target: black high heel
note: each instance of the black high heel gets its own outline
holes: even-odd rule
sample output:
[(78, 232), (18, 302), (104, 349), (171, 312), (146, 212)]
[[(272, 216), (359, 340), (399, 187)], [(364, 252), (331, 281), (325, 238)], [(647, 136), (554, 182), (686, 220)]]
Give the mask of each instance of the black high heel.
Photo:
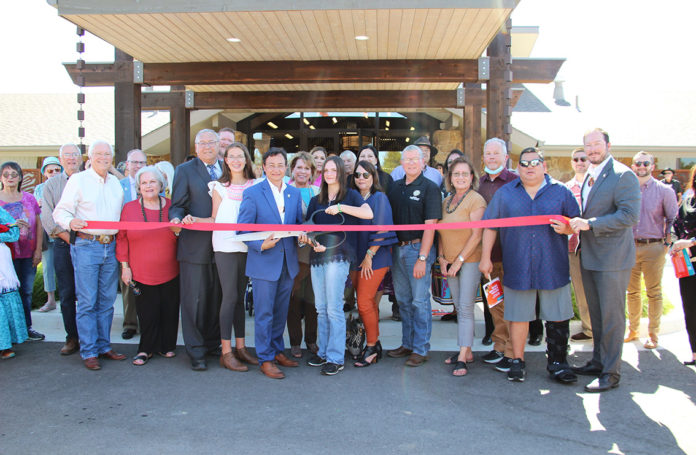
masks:
[[(361, 354), (360, 359), (354, 363), (354, 367), (367, 367), (373, 363), (377, 363), (382, 356), (382, 348), (379, 340), (375, 346), (366, 346)], [(371, 357), (373, 358), (369, 361), (365, 359)]]

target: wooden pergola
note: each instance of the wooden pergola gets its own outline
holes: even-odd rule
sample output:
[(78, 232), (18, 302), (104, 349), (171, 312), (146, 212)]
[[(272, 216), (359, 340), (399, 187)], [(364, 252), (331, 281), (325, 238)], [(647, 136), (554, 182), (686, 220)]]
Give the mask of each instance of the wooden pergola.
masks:
[[(74, 82), (84, 86), (115, 86), (115, 136), (117, 159), (124, 160), (126, 151), (140, 147), (140, 110), (170, 110), (171, 160), (177, 165), (189, 154), (189, 114), (191, 109), (221, 109), (254, 113), (300, 111), (395, 111), (450, 108), (462, 110), (464, 147), (476, 162), (481, 162), (481, 111), (485, 107), (487, 113), (486, 136), (499, 137), (509, 142), (511, 131), (510, 118), (514, 96), (512, 83), (550, 83), (555, 77), (564, 59), (512, 59), (509, 17), (518, 0), (434, 0), (429, 2), (382, 0), (378, 4), (362, 0), (338, 0), (330, 2), (314, 0), (249, 2), (236, 0), (161, 0), (112, 2), (108, 0), (48, 0), (58, 11), (59, 15), (117, 47), (114, 63), (65, 64)], [(170, 93), (141, 92), (142, 86), (171, 85)]]

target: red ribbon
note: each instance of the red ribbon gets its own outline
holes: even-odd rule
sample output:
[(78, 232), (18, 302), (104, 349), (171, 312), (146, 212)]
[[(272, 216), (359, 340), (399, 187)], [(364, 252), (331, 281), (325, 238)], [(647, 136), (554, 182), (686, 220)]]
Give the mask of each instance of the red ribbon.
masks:
[(180, 224), (165, 222), (146, 222), (124, 221), (113, 222), (105, 221), (87, 221), (87, 226), (83, 229), (105, 230), (109, 229), (128, 230), (149, 230), (173, 227), (178, 227), (191, 230), (202, 231), (294, 231), (300, 232), (333, 231), (407, 231), (440, 230), (483, 228), (496, 228), (530, 226), (550, 224), (551, 220), (556, 220), (569, 225), (569, 218), (558, 215), (535, 215), (528, 216), (464, 222), (426, 224), (382, 225), (325, 225), (311, 224), (305, 225), (279, 224), (208, 223)]

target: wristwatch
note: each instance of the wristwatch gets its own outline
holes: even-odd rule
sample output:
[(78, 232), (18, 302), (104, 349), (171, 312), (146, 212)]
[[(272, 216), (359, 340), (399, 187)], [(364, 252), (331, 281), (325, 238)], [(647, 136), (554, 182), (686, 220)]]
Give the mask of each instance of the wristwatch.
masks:
[(424, 255), (419, 255), (418, 258), (419, 261), (421, 261), (425, 262), (426, 260), (426, 256)]
[(465, 259), (465, 258), (460, 255), (458, 255), (458, 260), (463, 263), (464, 263)]

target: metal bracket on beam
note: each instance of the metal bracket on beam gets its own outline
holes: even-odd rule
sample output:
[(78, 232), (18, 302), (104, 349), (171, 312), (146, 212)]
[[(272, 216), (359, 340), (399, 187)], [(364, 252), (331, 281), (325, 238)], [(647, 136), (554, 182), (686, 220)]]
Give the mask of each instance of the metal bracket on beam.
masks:
[(186, 90), (184, 96), (185, 103), (184, 104), (185, 108), (190, 109), (194, 108), (194, 92), (191, 90)]
[(135, 60), (133, 62), (133, 82), (136, 84), (142, 84), (144, 80), (143, 62)]
[(480, 57), (478, 60), (478, 80), (490, 80), (490, 57)]
[(465, 88), (461, 87), (459, 87), (456, 94), (457, 96), (457, 107), (464, 107), (465, 105)]

